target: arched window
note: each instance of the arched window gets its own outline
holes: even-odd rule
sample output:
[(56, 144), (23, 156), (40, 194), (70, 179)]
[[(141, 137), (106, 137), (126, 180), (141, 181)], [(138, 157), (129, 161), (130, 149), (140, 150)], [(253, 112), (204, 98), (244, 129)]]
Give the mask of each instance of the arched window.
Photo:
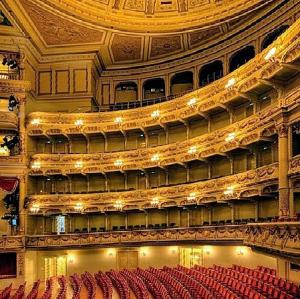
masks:
[(174, 95), (182, 93), (193, 89), (193, 73), (189, 71), (185, 71), (185, 72), (178, 73), (174, 75), (171, 79), (171, 91), (170, 89), (171, 95)]
[(248, 46), (238, 51), (232, 55), (230, 59), (229, 70), (231, 72), (235, 70), (246, 63), (253, 58), (254, 58), (255, 54), (255, 51), (253, 46)]
[(138, 100), (138, 96), (137, 92), (138, 88), (136, 83), (134, 82), (122, 82), (118, 84), (115, 89), (115, 101), (116, 103), (125, 102), (129, 102), (136, 101)]
[(165, 96), (165, 83), (163, 79), (161, 78), (157, 78), (153, 79), (150, 79), (145, 82), (143, 86), (143, 91), (144, 99), (151, 99), (160, 98)]
[(199, 73), (199, 86), (202, 87), (215, 81), (222, 77), (223, 77), (223, 66), (222, 61), (217, 60), (202, 67)]
[(277, 28), (272, 32), (268, 33), (264, 39), (261, 46), (261, 50), (263, 50), (265, 49), (277, 39), (280, 35), (286, 31), (289, 27), (288, 25), (283, 25), (278, 28)]

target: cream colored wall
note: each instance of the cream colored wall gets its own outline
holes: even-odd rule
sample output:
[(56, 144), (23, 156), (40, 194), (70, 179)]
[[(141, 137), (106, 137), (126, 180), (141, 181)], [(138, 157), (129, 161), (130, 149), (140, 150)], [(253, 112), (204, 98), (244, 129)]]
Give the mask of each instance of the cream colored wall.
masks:
[[(206, 267), (210, 267), (215, 264), (228, 267), (234, 264), (245, 266), (251, 268), (255, 268), (260, 265), (271, 268), (276, 269), (277, 265), (276, 258), (265, 255), (252, 251), (251, 248), (244, 246), (203, 246), (203, 265)], [(241, 250), (244, 254), (239, 254)]]
[(278, 215), (278, 208), (279, 210), (278, 203), (278, 199), (271, 198), (269, 199), (264, 199), (259, 201), (259, 217), (263, 218), (268, 217), (273, 217)]
[[(74, 273), (80, 273), (87, 271), (94, 273), (100, 270), (105, 271), (112, 269), (117, 269), (117, 254), (118, 250), (134, 250), (139, 252), (139, 267), (144, 268), (152, 267), (175, 266), (180, 263), (179, 254), (180, 246), (142, 246), (144, 247), (122, 248), (102, 248), (96, 249), (41, 251), (26, 251), (26, 280), (32, 281), (38, 278), (44, 279), (44, 257), (68, 255), (67, 275)], [(215, 264), (229, 267), (233, 264), (237, 264), (249, 267), (254, 268), (260, 265), (272, 268), (277, 268), (277, 262), (276, 258), (267, 256), (262, 254), (251, 251), (248, 247), (240, 246), (188, 245), (184, 245), (184, 247), (189, 247), (202, 248), (203, 252), (203, 259), (202, 264), (207, 267), (213, 266)]]

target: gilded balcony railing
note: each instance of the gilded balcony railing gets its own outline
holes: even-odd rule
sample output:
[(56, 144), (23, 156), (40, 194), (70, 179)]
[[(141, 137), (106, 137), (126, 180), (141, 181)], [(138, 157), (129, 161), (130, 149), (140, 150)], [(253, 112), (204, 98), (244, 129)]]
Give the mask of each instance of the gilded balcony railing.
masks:
[(245, 199), (263, 195), (267, 186), (277, 184), (278, 174), (278, 163), (273, 164), (238, 174), (210, 180), (173, 186), (131, 191), (117, 192), (88, 193), (74, 194), (42, 194), (29, 196), (29, 200), (30, 206), (39, 205), (39, 213), (75, 213), (75, 207), (78, 202), (83, 203), (83, 211), (92, 212), (116, 211), (115, 202), (122, 199), (124, 205), (123, 210), (131, 210), (151, 208), (151, 201), (154, 197), (159, 199), (159, 207), (178, 206), (197, 204), (205, 204), (213, 202), (225, 202), (237, 199)]

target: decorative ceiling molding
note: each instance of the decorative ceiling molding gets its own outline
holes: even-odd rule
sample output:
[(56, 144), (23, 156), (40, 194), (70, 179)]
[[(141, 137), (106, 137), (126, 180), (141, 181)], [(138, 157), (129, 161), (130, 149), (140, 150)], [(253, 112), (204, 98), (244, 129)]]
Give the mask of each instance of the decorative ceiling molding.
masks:
[(76, 44), (82, 43), (99, 42), (103, 40), (104, 33), (105, 32), (87, 28), (57, 16), (52, 13), (40, 8), (40, 7), (27, 0), (20, 0), (23, 6), (32, 20), (35, 25), (42, 35), (45, 41), (49, 45)]
[[(97, 53), (103, 64), (103, 68), (108, 70), (144, 66), (155, 63), (160, 64), (173, 60), (184, 59), (182, 56), (194, 55), (214, 46), (235, 39), (235, 34), (244, 35), (244, 30), (257, 22), (281, 4), (283, 0), (260, 1), (256, 0), (242, 0), (234, 1), (234, 9), (229, 10), (233, 1), (197, 0), (170, 0), (163, 10), (161, 6), (163, 1), (113, 0), (89, 0), (83, 1), (72, 0), (68, 1), (48, 0), (43, 1), (39, 0), (4, 0), (5, 4), (14, 12), (16, 19), (43, 57), (58, 55), (64, 56), (81, 53)], [(194, 12), (200, 10), (197, 20), (202, 22), (196, 26), (189, 27)], [(219, 22), (210, 23), (211, 19), (216, 17), (221, 11), (226, 13), (219, 18)], [(180, 18), (184, 18), (185, 27), (180, 27)], [(133, 14), (128, 10), (130, 6), (134, 7)], [(113, 20), (118, 20), (118, 26), (113, 25)], [(139, 25), (139, 21), (145, 22), (145, 26)], [(112, 22), (108, 28), (105, 23)], [(101, 19), (98, 15), (103, 14)], [(138, 26), (138, 31), (134, 26)], [(240, 3), (239, 7), (236, 2)]]

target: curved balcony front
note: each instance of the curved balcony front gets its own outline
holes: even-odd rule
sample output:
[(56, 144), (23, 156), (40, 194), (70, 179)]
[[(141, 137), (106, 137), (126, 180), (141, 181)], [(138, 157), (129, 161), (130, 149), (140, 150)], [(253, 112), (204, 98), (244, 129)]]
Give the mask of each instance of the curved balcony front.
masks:
[(39, 205), (39, 213), (76, 213), (75, 207), (77, 203), (82, 203), (86, 212), (118, 211), (118, 209), (114, 206), (115, 202), (121, 199), (124, 204), (123, 210), (132, 210), (152, 208), (151, 200), (156, 197), (159, 201), (159, 207), (165, 207), (200, 204), (199, 205), (215, 202), (225, 202), (233, 200), (241, 200), (262, 195), (266, 192), (269, 192), (267, 187), (276, 185), (278, 178), (278, 163), (277, 163), (238, 174), (210, 180), (167, 187), (145, 190), (118, 192), (86, 193), (78, 194), (51, 194), (35, 195), (29, 196), (30, 205)]

